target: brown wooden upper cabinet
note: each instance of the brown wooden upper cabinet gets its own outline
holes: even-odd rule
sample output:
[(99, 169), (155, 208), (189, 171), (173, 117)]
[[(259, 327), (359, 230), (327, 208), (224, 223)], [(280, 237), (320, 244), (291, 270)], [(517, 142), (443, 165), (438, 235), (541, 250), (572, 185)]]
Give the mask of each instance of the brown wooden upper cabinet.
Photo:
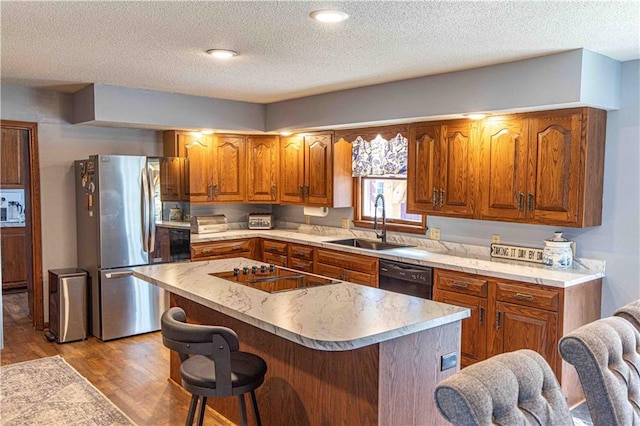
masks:
[(480, 190), (481, 194), (480, 219), (511, 221), (578, 227), (601, 225), (606, 112), (589, 108), (580, 108), (509, 116), (485, 122), (480, 153)]
[(334, 143), (332, 133), (314, 133), (316, 134), (298, 135), (281, 138), (280, 164), (281, 168), (281, 186), (280, 201), (284, 204), (300, 204), (312, 206), (343, 207), (350, 207), (352, 203), (351, 152), (351, 144), (343, 140)]
[(163, 157), (160, 161), (160, 195), (162, 201), (189, 201), (187, 194), (186, 181), (184, 174), (188, 166), (186, 164), (186, 159), (181, 157)]
[(408, 166), (407, 171), (408, 189), (407, 212), (460, 217), (473, 217), (475, 213), (474, 205), (476, 192), (474, 175), (478, 172), (475, 161), (478, 142), (478, 123), (467, 120), (453, 120), (444, 122), (422, 123), (410, 126), (409, 135)]
[(279, 159), (279, 137), (270, 135), (260, 136), (253, 136), (247, 136), (247, 151), (248, 155), (247, 174), (247, 200), (251, 202), (256, 201), (274, 203), (279, 202), (279, 189), (278, 185), (280, 172)]
[(0, 152), (0, 187), (8, 189), (19, 189), (24, 188), (23, 173), (23, 141), (24, 133), (22, 129), (10, 128), (2, 128)]
[(246, 156), (245, 137), (237, 135), (208, 135), (195, 132), (167, 131), (164, 134), (164, 155), (185, 157), (189, 160), (184, 163), (184, 200), (195, 203), (212, 202), (246, 202)]
[(183, 176), (185, 180), (184, 190), (185, 194), (185, 200), (192, 202), (207, 202), (213, 201), (212, 180), (212, 153), (214, 152), (212, 135), (205, 135), (194, 132), (172, 131), (164, 131), (164, 155), (170, 157), (178, 156), (187, 158)]
[(237, 135), (214, 135), (214, 143), (213, 162), (212, 197), (213, 201), (228, 202), (242, 202), (246, 201), (246, 150), (245, 137)]

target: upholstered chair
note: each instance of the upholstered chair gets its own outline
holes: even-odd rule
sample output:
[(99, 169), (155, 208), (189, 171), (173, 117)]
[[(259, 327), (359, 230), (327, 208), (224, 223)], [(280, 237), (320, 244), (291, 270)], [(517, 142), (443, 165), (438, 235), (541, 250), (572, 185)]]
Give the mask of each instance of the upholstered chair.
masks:
[(569, 409), (553, 372), (542, 356), (531, 350), (524, 349), (498, 355), (465, 368), (454, 375), (444, 380), (436, 387), (435, 394), (436, 403), (439, 411), (446, 420), (457, 426), (486, 425), (573, 425)]
[(640, 330), (640, 299), (623, 306), (614, 312), (614, 315), (624, 318), (628, 321), (632, 323), (636, 328), (636, 329)]
[(624, 318), (613, 316), (587, 324), (565, 335), (559, 342), (559, 350), (563, 359), (575, 367), (582, 385), (591, 417), (595, 425), (606, 425), (633, 426), (640, 425), (640, 331)]

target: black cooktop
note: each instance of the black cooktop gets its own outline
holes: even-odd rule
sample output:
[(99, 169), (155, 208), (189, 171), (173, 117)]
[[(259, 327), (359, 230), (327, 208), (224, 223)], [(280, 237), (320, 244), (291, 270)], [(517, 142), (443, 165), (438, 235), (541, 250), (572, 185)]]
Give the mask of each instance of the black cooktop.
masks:
[(300, 271), (272, 265), (268, 266), (262, 265), (242, 268), (236, 268), (232, 271), (228, 271), (215, 273), (210, 273), (210, 275), (260, 290), (271, 293), (312, 287), (339, 282), (339, 281), (324, 277), (313, 275)]

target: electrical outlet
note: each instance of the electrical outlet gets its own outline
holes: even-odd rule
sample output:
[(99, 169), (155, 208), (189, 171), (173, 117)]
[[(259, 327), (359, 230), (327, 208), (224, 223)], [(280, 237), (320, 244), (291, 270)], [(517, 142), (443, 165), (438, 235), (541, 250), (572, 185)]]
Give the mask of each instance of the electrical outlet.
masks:
[(342, 228), (347, 229), (349, 229), (350, 225), (350, 222), (348, 218), (343, 218), (341, 221)]
[(309, 224), (307, 225), (311, 224), (311, 217), (309, 215), (305, 215), (305, 224)]
[(440, 229), (438, 228), (430, 228), (430, 239), (435, 240), (440, 240)]
[(501, 243), (500, 242), (500, 235), (498, 234), (493, 234), (492, 237), (492, 243), (497, 244)]

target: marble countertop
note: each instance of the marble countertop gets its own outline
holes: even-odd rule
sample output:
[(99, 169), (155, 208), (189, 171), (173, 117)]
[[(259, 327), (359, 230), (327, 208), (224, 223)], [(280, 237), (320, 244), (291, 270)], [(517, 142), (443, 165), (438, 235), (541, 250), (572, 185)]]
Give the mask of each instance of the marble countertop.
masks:
[(270, 238), (288, 242), (306, 244), (318, 247), (355, 253), (420, 265), (500, 278), (564, 288), (604, 277), (604, 262), (584, 259), (574, 259), (572, 268), (563, 270), (550, 268), (540, 264), (511, 260), (491, 258), (487, 247), (473, 246), (404, 236), (390, 235), (388, 241), (410, 245), (410, 247), (379, 251), (370, 250), (332, 244), (327, 241), (356, 237), (364, 237), (358, 231), (344, 230), (336, 228), (319, 230), (309, 226), (307, 233), (294, 230), (253, 230), (241, 229), (209, 234), (191, 234), (191, 243), (255, 237)]
[(174, 263), (145, 266), (133, 268), (134, 276), (212, 309), (309, 348), (326, 351), (342, 351), (363, 347), (464, 319), (470, 315), (468, 309), (341, 281), (337, 283), (303, 289), (272, 293), (265, 292), (213, 276), (208, 274), (263, 263), (241, 258), (185, 263)]
[(162, 227), (180, 229), (190, 229), (190, 222), (174, 221), (156, 221), (156, 226), (158, 227)]

